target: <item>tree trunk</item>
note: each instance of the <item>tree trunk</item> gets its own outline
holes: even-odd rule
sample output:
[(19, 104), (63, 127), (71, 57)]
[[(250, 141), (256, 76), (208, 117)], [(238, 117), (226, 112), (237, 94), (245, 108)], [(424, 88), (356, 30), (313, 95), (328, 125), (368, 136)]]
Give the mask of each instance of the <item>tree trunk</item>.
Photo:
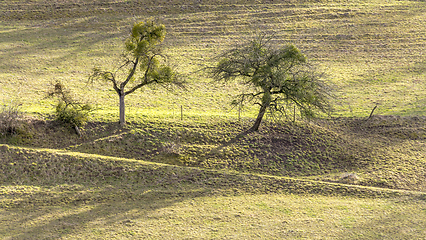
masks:
[(123, 126), (125, 125), (125, 104), (124, 99), (125, 95), (126, 94), (123, 93), (119, 94), (119, 119), (120, 117), (119, 123), (122, 127)]
[(271, 96), (270, 89), (265, 89), (265, 92), (262, 98), (262, 104), (257, 117), (254, 124), (250, 129), (249, 131), (258, 131), (260, 124), (267, 109), (270, 105), (271, 101)]
[(77, 125), (74, 125), (74, 128), (79, 137), (81, 138), (82, 136), (81, 132)]
[(265, 113), (267, 108), (267, 106), (266, 105), (262, 105), (260, 109), (257, 117), (255, 121), (253, 126), (251, 127), (249, 131), (258, 131), (258, 129)]

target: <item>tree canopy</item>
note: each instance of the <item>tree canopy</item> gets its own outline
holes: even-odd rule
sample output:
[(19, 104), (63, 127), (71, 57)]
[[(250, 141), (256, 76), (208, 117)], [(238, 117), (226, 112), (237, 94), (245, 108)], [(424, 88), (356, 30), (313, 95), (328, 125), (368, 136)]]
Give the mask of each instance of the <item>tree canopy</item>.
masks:
[(308, 62), (304, 54), (292, 44), (286, 45), (273, 44), (273, 39), (263, 34), (257, 36), (252, 40), (243, 44), (239, 44), (232, 48), (223, 52), (219, 57), (218, 62), (211, 70), (211, 75), (215, 80), (228, 82), (237, 79), (241, 80), (243, 84), (248, 86), (250, 91), (237, 96), (232, 104), (244, 104), (248, 102), (253, 102), (260, 106), (259, 112), (256, 120), (250, 131), (257, 131), (264, 116), (267, 110), (274, 112), (285, 113), (290, 109), (297, 108), (303, 117), (311, 118), (315, 116), (316, 111), (327, 112), (331, 111), (330, 98), (330, 89), (322, 79), (323, 75), (318, 73)]

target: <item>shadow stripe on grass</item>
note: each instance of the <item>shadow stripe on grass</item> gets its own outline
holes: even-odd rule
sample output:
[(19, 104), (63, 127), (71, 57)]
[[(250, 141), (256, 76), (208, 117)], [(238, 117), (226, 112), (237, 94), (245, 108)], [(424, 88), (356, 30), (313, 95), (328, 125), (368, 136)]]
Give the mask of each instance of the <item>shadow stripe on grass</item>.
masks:
[(411, 191), (398, 190), (332, 183), (256, 174), (249, 174), (232, 171), (204, 169), (191, 167), (183, 167), (122, 158), (110, 157), (98, 155), (48, 149), (35, 149), (18, 147), (0, 144), (0, 184), (4, 186), (27, 185), (50, 187), (65, 184), (79, 184), (92, 187), (100, 187), (109, 186), (113, 189), (120, 189), (125, 185), (129, 189), (123, 194), (130, 198), (133, 192), (150, 189), (161, 189), (171, 194), (173, 189), (202, 189), (203, 194), (209, 194), (271, 193), (275, 192), (297, 194), (317, 194), (329, 196), (350, 196), (380, 198), (405, 196), (423, 200), (426, 200), (426, 193)]

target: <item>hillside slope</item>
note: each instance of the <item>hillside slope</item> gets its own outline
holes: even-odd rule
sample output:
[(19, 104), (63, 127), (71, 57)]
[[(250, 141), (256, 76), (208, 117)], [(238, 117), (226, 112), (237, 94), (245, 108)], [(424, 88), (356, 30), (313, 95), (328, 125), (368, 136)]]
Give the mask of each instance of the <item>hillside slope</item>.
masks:
[[(236, 170), (240, 172), (309, 178), (310, 179), (407, 190), (426, 191), (426, 127), (426, 119), (417, 117), (374, 116), (370, 119), (363, 118), (318, 120), (311, 122), (265, 122), (259, 132), (248, 134), (243, 133), (249, 126), (250, 122), (242, 121), (238, 122), (221, 119), (215, 121), (199, 122), (150, 119), (149, 121), (129, 123), (124, 129), (115, 123), (88, 123), (81, 138), (71, 129), (66, 128), (54, 121), (33, 121), (28, 123), (26, 135), (17, 135), (11, 138), (0, 138), (0, 142), (37, 148), (64, 149), (71, 151), (192, 167), (200, 167), (208, 169)], [(344, 177), (350, 173), (355, 174), (356, 178), (349, 181)]]
[[(13, 144), (61, 149), (111, 156), (122, 157), (187, 166), (235, 170), (284, 176), (312, 177), (329, 181), (341, 181), (341, 174), (353, 172), (358, 174), (355, 184), (425, 191), (424, 118), (415, 116), (424, 113), (426, 68), (424, 56), (426, 28), (422, 23), (426, 18), (426, 3), (416, 1), (307, 1), (265, 2), (251, 1), (199, 1), (195, 2), (165, 1), (152, 5), (151, 1), (41, 1), (15, 1), (2, 5), (0, 17), (5, 21), (0, 24), (2, 33), (0, 77), (2, 85), (1, 101), (23, 103), (22, 110), (37, 116), (29, 123), (26, 135), (1, 141)], [(343, 118), (310, 124), (285, 122), (263, 126), (261, 132), (233, 139), (249, 125), (257, 108), (249, 106), (241, 112), (231, 109), (228, 104), (233, 95), (241, 93), (244, 89), (237, 83), (228, 85), (212, 84), (199, 69), (210, 62), (209, 58), (238, 41), (242, 41), (258, 30), (275, 32), (274, 42), (281, 43), (293, 42), (315, 62), (324, 68), (339, 91), (334, 116), (367, 116), (373, 107), (378, 106), (375, 114), (392, 113), (411, 117), (386, 116), (364, 121), (359, 118)], [(188, 82), (187, 91), (168, 92), (158, 88), (148, 88), (127, 98), (128, 121), (133, 123), (125, 129), (118, 129), (112, 123), (117, 117), (117, 98), (106, 83), (88, 87), (85, 83), (91, 67), (101, 63), (106, 67), (112, 65), (121, 52), (122, 43), (132, 23), (152, 16), (165, 24), (168, 30), (165, 46), (169, 55)], [(84, 138), (70, 137), (74, 133), (47, 119), (54, 109), (54, 102), (45, 98), (49, 83), (59, 80), (63, 80), (76, 96), (98, 106), (91, 123), (87, 126)]]
[[(182, 105), (190, 114), (201, 114), (206, 112), (223, 115), (237, 114), (229, 108), (230, 97), (244, 91), (239, 85), (219, 86), (208, 84), (209, 80), (199, 69), (209, 63), (211, 58), (227, 47), (248, 38), (258, 31), (274, 32), (276, 43), (293, 43), (315, 63), (329, 75), (331, 83), (335, 84), (339, 98), (336, 105), (335, 116), (367, 116), (374, 106), (379, 105), (375, 113), (398, 115), (424, 115), (426, 108), (425, 70), (426, 26), (426, 4), (420, 1), (338, 1), (162, 1), (153, 5), (151, 1), (40, 1), (1, 1), (0, 15), (2, 36), (0, 40), (1, 56), (0, 74), (3, 93), (0, 100), (4, 101), (17, 97), (15, 93), (20, 92), (19, 98), (28, 112), (51, 112), (50, 101), (45, 100), (43, 94), (48, 84), (62, 78), (79, 97), (101, 105), (105, 112), (99, 112), (100, 115), (115, 114), (117, 105), (114, 93), (102, 84), (89, 88), (82, 87), (93, 67), (113, 67), (123, 48), (123, 41), (130, 29), (131, 23), (152, 17), (165, 24), (168, 33), (165, 42), (169, 59), (190, 83), (189, 92), (168, 93), (158, 89), (146, 89), (126, 100), (132, 114), (144, 114), (153, 110), (171, 115), (178, 111)], [(250, 111), (242, 114), (252, 115)]]
[[(0, 135), (0, 239), (262, 239), (422, 239), (426, 234), (426, 97), (426, 5), (425, 1), (333, 0), (209, 0), (164, 0), (158, 1), (136, 0), (13, 0), (0, 2), (0, 107), (16, 104), (23, 113), (21, 126), (13, 136)], [(328, 75), (328, 82), (337, 88), (336, 111), (328, 118), (305, 122), (294, 116), (275, 121), (269, 114), (258, 133), (242, 134), (250, 126), (257, 110), (256, 106), (247, 106), (241, 110), (229, 107), (232, 97), (246, 90), (237, 82), (228, 85), (214, 84), (202, 69), (223, 50), (238, 42), (245, 41), (258, 32), (272, 33), (277, 44), (294, 43), (315, 64)], [(186, 90), (165, 91), (161, 88), (146, 88), (126, 98), (128, 126), (118, 128), (118, 97), (107, 83), (86, 84), (93, 67), (116, 69), (123, 49), (123, 43), (133, 23), (152, 18), (166, 25), (167, 33), (164, 45), (168, 60), (188, 83)], [(92, 103), (97, 109), (79, 137), (70, 129), (53, 120), (55, 101), (46, 97), (46, 90), (57, 80), (63, 81), (76, 98)], [(374, 116), (367, 118), (374, 107)]]
[[(183, 167), (119, 158), (65, 151), (54, 151), (50, 149), (30, 149), (0, 145), (1, 167), (1, 181), (4, 186), (11, 184), (51, 187), (63, 185), (80, 185), (90, 188), (97, 194), (96, 198), (84, 199), (84, 196), (69, 196), (64, 192), (64, 196), (48, 196), (49, 204), (56, 200), (59, 205), (63, 201), (67, 203), (74, 201), (72, 197), (83, 198), (75, 201), (101, 201), (120, 197), (119, 191), (123, 194), (130, 193), (135, 196), (139, 195), (135, 191), (140, 191), (144, 189), (170, 191), (183, 188), (187, 191), (199, 192), (199, 196), (217, 193), (237, 192), (246, 193), (270, 193), (275, 192), (301, 194), (317, 194), (329, 196), (387, 197), (408, 196), (424, 200), (426, 196), (423, 192), (397, 190), (332, 183), (283, 177), (277, 177), (265, 175), (240, 173), (233, 171), (225, 171)], [(46, 196), (35, 196), (30, 194), (17, 201), (8, 201), (7, 197), (2, 199), (2, 207), (17, 207), (28, 204), (42, 202)]]
[(185, 239), (192, 237), (207, 239), (228, 238), (234, 239), (251, 238), (289, 239), (301, 238), (344, 239), (375, 239), (379, 238), (420, 239), (425, 233), (424, 225), (426, 218), (425, 193), (356, 186), (262, 175), (173, 166), (119, 158), (47, 149), (32, 149), (0, 145), (0, 237), (4, 239), (79, 239), (123, 239), (146, 238)]

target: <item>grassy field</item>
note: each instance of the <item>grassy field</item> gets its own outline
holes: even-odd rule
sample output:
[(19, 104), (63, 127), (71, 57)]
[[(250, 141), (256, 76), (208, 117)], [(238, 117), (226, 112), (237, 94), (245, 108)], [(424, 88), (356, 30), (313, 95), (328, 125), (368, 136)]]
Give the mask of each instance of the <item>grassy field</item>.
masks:
[(135, 113), (152, 110), (165, 112), (169, 115), (178, 112), (182, 104), (189, 115), (205, 112), (235, 116), (235, 112), (228, 108), (229, 97), (243, 90), (238, 86), (217, 86), (209, 84), (210, 79), (196, 71), (208, 64), (211, 57), (235, 42), (244, 40), (257, 31), (275, 31), (277, 42), (294, 43), (314, 62), (330, 75), (330, 80), (340, 92), (335, 116), (366, 116), (375, 105), (379, 105), (376, 114), (421, 115), (425, 113), (425, 59), (424, 55), (426, 28), (422, 23), (425, 18), (424, 3), (417, 1), (326, 1), (317, 3), (308, 1), (296, 1), (261, 4), (239, 1), (186, 4), (176, 1), (150, 6), (149, 2), (117, 1), (102, 3), (98, 1), (86, 1), (56, 2), (36, 1), (30, 2), (16, 1), (15, 4), (2, 2), (1, 25), (1, 61), (2, 101), (19, 97), (29, 112), (49, 112), (53, 108), (42, 98), (48, 84), (56, 80), (65, 81), (81, 97), (102, 105), (106, 112), (116, 113), (117, 100), (115, 93), (101, 84), (91, 87), (84, 86), (92, 67), (114, 67), (122, 51), (123, 42), (133, 23), (150, 17), (158, 19), (166, 25), (168, 33), (165, 42), (170, 59), (191, 84), (189, 93), (169, 94), (160, 89), (147, 89), (136, 96), (129, 96), (127, 100), (131, 110)]
[(183, 167), (112, 157), (108, 157), (64, 151), (39, 150), (1, 145), (0, 155), (2, 159), (1, 192), (0, 210), (1, 214), (0, 234), (3, 239), (155, 239), (187, 239), (243, 239), (263, 238), (272, 239), (408, 239), (420, 239), (425, 235), (426, 213), (426, 193), (401, 191), (297, 179), (225, 171)]
[[(83, 1), (16, 0), (0, 1), (0, 104), (18, 103), (24, 115), (19, 133), (12, 136), (0, 136), (0, 239), (354, 239), (424, 239), (426, 222), (426, 24), (426, 3), (422, 1), (335, 0), (323, 1), (244, 1), (240, 0), (148, 1), (141, 0)], [(276, 43), (293, 43), (329, 76), (328, 82), (336, 87), (335, 110), (329, 118), (310, 121), (267, 118), (258, 133), (239, 134), (249, 127), (258, 109), (249, 105), (240, 112), (229, 105), (233, 96), (245, 90), (237, 83), (226, 85), (213, 83), (202, 70), (220, 51), (249, 38), (259, 31), (274, 33)], [(128, 125), (122, 129), (118, 125), (118, 97), (107, 83), (86, 84), (93, 67), (115, 68), (123, 49), (123, 43), (133, 23), (152, 17), (163, 23), (167, 30), (164, 47), (170, 61), (188, 83), (186, 90), (167, 91), (158, 87), (146, 88), (126, 97)], [(58, 79), (67, 85), (77, 99), (89, 101), (97, 107), (80, 138), (74, 131), (53, 120), (54, 100), (46, 98), (46, 90)], [(366, 119), (376, 105), (374, 117)]]

